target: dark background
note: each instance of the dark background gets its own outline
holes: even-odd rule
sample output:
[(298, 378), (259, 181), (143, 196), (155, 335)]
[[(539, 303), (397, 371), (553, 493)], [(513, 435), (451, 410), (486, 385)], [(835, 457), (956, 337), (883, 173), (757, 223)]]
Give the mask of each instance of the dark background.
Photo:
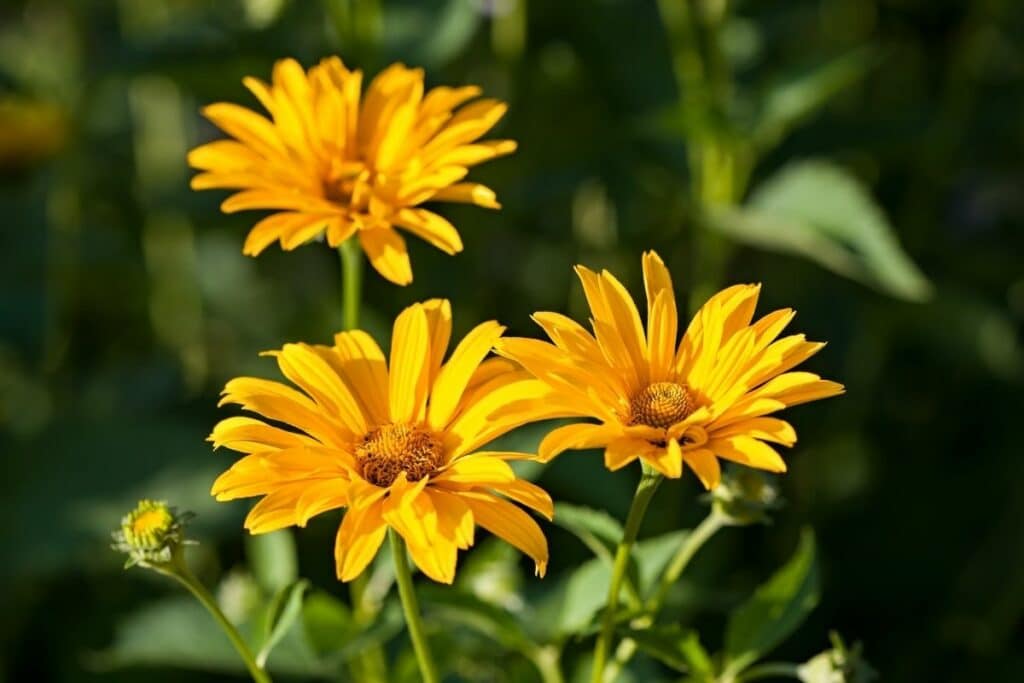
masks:
[[(779, 653), (799, 662), (825, 647), (828, 628), (864, 643), (867, 657), (886, 681), (1024, 681), (1024, 563), (1021, 431), (1023, 268), (1024, 7), (1008, 0), (780, 0), (740, 3), (722, 33), (732, 67), (737, 111), (791, 75), (859, 49), (869, 54), (862, 72), (758, 160), (751, 186), (796, 159), (830, 159), (870, 188), (906, 252), (931, 282), (931, 295), (914, 302), (836, 274), (800, 257), (730, 243), (695, 219), (687, 128), (675, 135), (663, 116), (680, 98), (670, 45), (655, 2), (394, 1), (350, 11), (348, 2), (5, 1), (0, 9), (0, 283), (0, 442), (5, 472), (0, 482), (0, 680), (198, 680), (201, 675), (170, 668), (109, 669), (101, 656), (125, 615), (174, 588), (140, 571), (123, 573), (106, 535), (139, 496), (162, 497), (198, 513), (196, 561), (211, 578), (243, 561), (242, 502), (218, 506), (206, 493), (215, 475), (232, 461), (203, 442), (217, 418), (216, 395), (228, 377), (276, 372), (257, 352), (291, 340), (326, 342), (341, 323), (338, 256), (317, 243), (286, 254), (274, 246), (256, 260), (241, 255), (241, 242), (256, 215), (223, 216), (217, 208), (224, 193), (189, 191), (185, 152), (218, 134), (197, 113), (211, 100), (255, 104), (239, 83), (246, 73), (268, 78), (273, 59), (293, 55), (307, 66), (332, 53), (373, 74), (395, 58), (426, 67), (430, 84), (476, 83), (511, 106), (497, 133), (520, 141), (520, 151), (472, 174), (496, 189), (505, 209), (443, 208), (464, 236), (465, 252), (453, 258), (410, 238), (415, 283), (398, 289), (367, 269), (365, 326), (380, 338), (403, 305), (435, 295), (452, 299), (457, 335), (483, 319), (498, 318), (518, 334), (536, 335), (528, 313), (545, 308), (585, 314), (571, 264), (611, 268), (639, 295), (639, 252), (654, 247), (666, 258), (681, 288), (763, 281), (762, 312), (789, 305), (800, 312), (794, 327), (830, 344), (808, 367), (848, 385), (848, 395), (788, 413), (802, 438), (779, 485), (788, 503), (771, 526), (722, 532), (687, 574), (698, 600), (694, 618), (711, 648), (718, 645), (723, 611), (787, 558), (804, 523), (817, 532), (825, 588), (821, 606)], [(568, 453), (540, 475), (555, 499), (602, 507), (623, 518), (637, 472), (606, 473), (597, 456)], [(693, 476), (662, 486), (643, 535), (694, 524), (704, 511)], [(335, 594), (330, 551), (336, 515), (297, 535), (302, 573)], [(550, 525), (554, 577), (587, 556), (581, 544)]]

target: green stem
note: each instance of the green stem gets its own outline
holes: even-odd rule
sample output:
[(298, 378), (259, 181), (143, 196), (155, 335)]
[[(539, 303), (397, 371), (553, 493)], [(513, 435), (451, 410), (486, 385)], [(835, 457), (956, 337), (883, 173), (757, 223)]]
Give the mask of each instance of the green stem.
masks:
[[(356, 237), (351, 237), (340, 245), (338, 249), (341, 264), (342, 288), (342, 325), (345, 330), (357, 329), (359, 325), (363, 268), (362, 254)], [(361, 680), (381, 682), (387, 680), (386, 661), (382, 650), (379, 646), (367, 647), (353, 663), (357, 679)], [(357, 624), (367, 628), (376, 615), (376, 609), (367, 603), (364, 595), (368, 580), (365, 572), (350, 583), (350, 593), (354, 616)]]
[(406, 623), (424, 683), (438, 683), (439, 679), (431, 656), (415, 594), (405, 546), (400, 536), (393, 530), (389, 530), (390, 548), (395, 568), (396, 580)]
[(362, 283), (362, 271), (363, 267), (361, 250), (354, 237), (342, 243), (339, 250), (342, 269), (343, 291), (343, 327), (347, 330), (357, 329), (359, 323), (359, 319)]
[(689, 563), (703, 545), (718, 531), (725, 526), (726, 519), (718, 513), (712, 510), (702, 522), (687, 535), (670, 562), (661, 578), (657, 591), (648, 604), (648, 612), (657, 613), (664, 604), (670, 590), (678, 580)]
[(799, 670), (799, 666), (795, 664), (780, 662), (770, 662), (753, 667), (745, 672), (736, 676), (733, 680), (737, 683), (745, 683), (749, 681), (772, 678), (791, 678), (800, 680)]
[(255, 683), (271, 683), (271, 677), (257, 663), (251, 651), (243, 638), (236, 628), (227, 618), (217, 604), (215, 599), (187, 568), (178, 568), (177, 571), (165, 571), (164, 573), (181, 583), (210, 613), (227, 636), (244, 662)]
[(632, 548), (648, 506), (662, 479), (661, 475), (644, 463), (641, 477), (628, 514), (622, 537), (616, 551), (601, 629), (596, 642), (591, 677), (591, 683), (602, 683), (615, 628), (618, 599), (627, 571)]
[[(656, 593), (647, 603), (645, 616), (634, 620), (633, 627), (637, 629), (647, 629), (654, 623), (654, 619), (664, 604), (671, 588), (678, 580), (692, 559), (704, 544), (719, 530), (725, 526), (725, 518), (713, 510), (700, 524), (687, 535), (669, 563), (661, 579)], [(632, 638), (626, 638), (621, 641), (614, 658), (608, 669), (605, 681), (613, 681), (637, 651), (637, 644)]]
[(548, 646), (537, 647), (529, 657), (537, 669), (540, 675), (542, 683), (564, 683), (564, 678), (561, 670), (559, 661), (560, 657), (560, 651), (558, 647), (553, 645), (546, 645)]

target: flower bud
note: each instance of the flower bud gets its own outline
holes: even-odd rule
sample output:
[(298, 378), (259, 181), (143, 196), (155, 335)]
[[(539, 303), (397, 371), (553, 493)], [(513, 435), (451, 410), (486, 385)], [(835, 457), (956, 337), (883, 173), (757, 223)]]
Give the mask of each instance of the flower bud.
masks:
[(128, 554), (125, 569), (136, 565), (160, 569), (169, 568), (178, 556), (181, 545), (193, 543), (184, 539), (183, 532), (185, 523), (193, 517), (191, 512), (178, 513), (175, 508), (168, 506), (165, 501), (140, 500), (136, 508), (122, 518), (120, 529), (112, 533), (113, 540), (112, 549)]
[(861, 647), (859, 643), (848, 649), (837, 633), (833, 632), (829, 635), (834, 647), (817, 655), (798, 668), (799, 679), (805, 683), (867, 683), (877, 678), (877, 674), (861, 656)]
[(727, 520), (729, 524), (741, 526), (757, 523), (770, 523), (770, 518), (768, 513), (780, 507), (782, 503), (777, 489), (769, 477), (756, 470), (744, 467), (731, 469), (725, 473), (720, 484), (711, 492), (710, 496), (714, 510)]

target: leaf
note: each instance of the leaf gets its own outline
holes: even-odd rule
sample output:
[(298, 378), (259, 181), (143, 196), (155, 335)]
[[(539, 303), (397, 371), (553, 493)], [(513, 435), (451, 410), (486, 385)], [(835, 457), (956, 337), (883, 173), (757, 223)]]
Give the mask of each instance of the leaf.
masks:
[(275, 595), (298, 580), (298, 566), (296, 550), (292, 533), (288, 528), (270, 533), (246, 536), (246, 552), (250, 567), (255, 578), (267, 595)]
[(256, 657), (259, 666), (265, 666), (269, 654), (285, 635), (302, 613), (303, 601), (303, 596), (310, 586), (309, 582), (305, 580), (300, 580), (280, 589), (269, 606), (265, 623), (263, 643)]
[(429, 605), (431, 615), (441, 620), (461, 624), (474, 630), (506, 648), (529, 654), (535, 647), (513, 612), (489, 603), (473, 595), (446, 587), (426, 585), (420, 588), (420, 595), (426, 605)]
[(604, 605), (609, 585), (611, 572), (609, 566), (596, 558), (586, 562), (566, 575), (560, 576), (554, 583), (554, 587), (539, 600), (534, 618), (529, 621), (539, 639), (546, 641), (556, 641), (571, 635), (585, 633), (589, 628), (595, 615)]
[[(225, 634), (220, 629), (207, 611), (190, 596), (180, 595), (150, 604), (133, 613), (118, 623), (112, 645), (107, 650), (90, 656), (90, 665), (106, 670), (135, 666), (164, 667), (192, 670), (244, 673), (244, 665)], [(284, 638), (277, 650), (269, 671), (275, 675), (304, 676), (322, 676), (325, 670), (316, 660), (315, 656), (301, 639)], [(244, 635), (252, 629), (240, 628)]]
[(724, 651), (726, 671), (734, 675), (742, 671), (780, 643), (799, 626), (817, 604), (820, 593), (819, 577), (815, 559), (815, 544), (813, 534), (808, 530), (804, 530), (798, 547), (792, 558), (765, 583), (759, 587), (751, 598), (733, 612), (727, 624)]
[[(595, 557), (568, 574), (558, 577), (555, 582), (555, 587), (544, 595), (537, 604), (537, 612), (529, 621), (542, 640), (557, 640), (566, 636), (586, 633), (590, 628), (595, 615), (604, 607), (610, 580), (611, 567)], [(639, 542), (634, 547), (634, 558), (640, 585), (652, 586), (687, 532), (673, 532)]]
[(884, 214), (861, 183), (839, 166), (823, 160), (806, 160), (788, 165), (759, 186), (743, 209), (727, 207), (713, 209), (708, 216), (710, 226), (743, 243), (773, 251), (800, 255), (836, 273), (862, 282), (892, 296), (911, 301), (924, 301), (931, 295), (932, 286), (903, 250)]
[(562, 503), (558, 503), (555, 507), (554, 523), (566, 529), (575, 535), (599, 558), (611, 565), (613, 560), (617, 545), (621, 538), (623, 532), (621, 524), (606, 512), (586, 507)]
[(679, 530), (660, 535), (646, 540), (637, 545), (635, 556), (638, 566), (638, 578), (641, 594), (648, 598), (652, 589), (657, 585), (667, 566), (689, 533), (689, 530)]
[(340, 645), (353, 637), (357, 629), (353, 621), (350, 609), (344, 602), (323, 591), (316, 591), (307, 596), (304, 602), (302, 612), (303, 628), (307, 641), (317, 655), (323, 655), (337, 650)]
[(773, 147), (794, 127), (817, 111), (836, 95), (863, 77), (874, 61), (874, 52), (868, 48), (859, 48), (832, 60), (792, 74), (771, 86), (764, 96), (753, 134), (754, 139), (763, 150)]
[(644, 629), (630, 629), (622, 632), (625, 637), (632, 638), (641, 650), (677, 671), (690, 674), (695, 680), (714, 680), (714, 670), (711, 658), (701, 643), (697, 632), (691, 629), (685, 629), (677, 624), (667, 626)]

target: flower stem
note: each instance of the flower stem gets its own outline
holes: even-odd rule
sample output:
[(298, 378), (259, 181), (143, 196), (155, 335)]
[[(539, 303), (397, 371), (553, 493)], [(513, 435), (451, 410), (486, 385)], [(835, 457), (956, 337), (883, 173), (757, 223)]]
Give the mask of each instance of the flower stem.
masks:
[(699, 525), (687, 535), (674, 555), (661, 578), (657, 591), (652, 599), (648, 602), (647, 609), (653, 614), (658, 612), (664, 604), (670, 590), (677, 581), (689, 563), (703, 545), (719, 530), (725, 525), (725, 518), (720, 514), (712, 510)]
[(439, 679), (430, 652), (416, 598), (404, 543), (398, 533), (389, 529), (390, 548), (395, 568), (396, 580), (407, 626), (424, 683), (438, 683)]
[(227, 636), (244, 662), (255, 683), (271, 683), (271, 679), (268, 673), (259, 666), (244, 639), (233, 624), (226, 617), (217, 604), (214, 598), (198, 579), (186, 568), (177, 568), (177, 571), (165, 571), (164, 573), (181, 583), (210, 613)]
[(739, 675), (734, 679), (737, 683), (772, 678), (790, 678), (800, 680), (799, 666), (795, 664), (779, 662), (769, 662), (754, 667)]
[(644, 462), (641, 477), (630, 508), (625, 525), (622, 538), (617, 546), (601, 629), (596, 642), (591, 677), (591, 683), (602, 683), (614, 632), (619, 595), (626, 575), (632, 548), (648, 506), (662, 479), (662, 475), (649, 467)]
[(343, 292), (343, 328), (347, 330), (357, 329), (359, 323), (359, 319), (362, 284), (362, 274), (363, 266), (361, 253), (355, 237), (351, 237), (340, 245), (339, 251), (342, 268)]
[[(702, 522), (686, 536), (661, 577), (657, 591), (645, 606), (646, 615), (633, 621), (632, 626), (637, 629), (650, 628), (664, 603), (672, 586), (676, 583), (694, 556), (715, 533), (726, 525), (726, 519), (713, 509)], [(617, 649), (613, 661), (609, 666), (606, 681), (614, 680), (636, 652), (638, 644), (631, 638), (624, 638)]]

